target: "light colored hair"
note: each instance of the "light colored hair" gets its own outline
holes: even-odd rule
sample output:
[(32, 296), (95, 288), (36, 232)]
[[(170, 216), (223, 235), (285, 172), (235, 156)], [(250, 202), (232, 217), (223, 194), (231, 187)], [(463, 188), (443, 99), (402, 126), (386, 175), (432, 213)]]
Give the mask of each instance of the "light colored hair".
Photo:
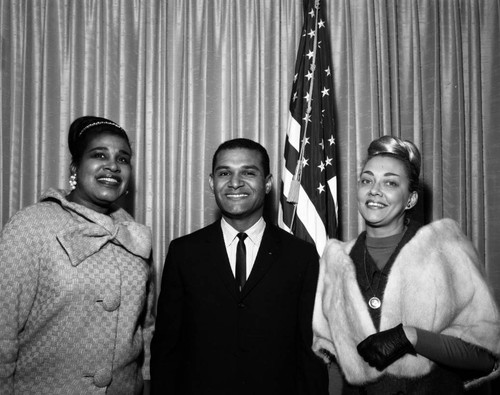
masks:
[(421, 164), (421, 156), (420, 152), (414, 143), (408, 140), (403, 140), (399, 138), (388, 135), (386, 135), (372, 141), (367, 150), (368, 154), (364, 164), (365, 164), (371, 159), (377, 156), (389, 156), (399, 160), (403, 163), (406, 169), (409, 182), (409, 186), (410, 192), (417, 191), (419, 190), (419, 180)]

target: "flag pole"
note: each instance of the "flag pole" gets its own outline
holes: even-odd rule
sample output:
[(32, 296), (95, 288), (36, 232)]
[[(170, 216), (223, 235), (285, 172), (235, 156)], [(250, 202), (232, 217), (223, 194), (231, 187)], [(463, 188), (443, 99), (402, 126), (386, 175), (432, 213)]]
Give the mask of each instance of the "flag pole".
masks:
[(312, 61), (310, 67), (310, 71), (312, 72), (311, 83), (309, 88), (308, 105), (306, 110), (304, 132), (300, 146), (300, 152), (294, 175), (290, 185), (289, 192), (287, 198), (287, 202), (293, 204), (293, 210), (290, 227), (292, 228), (295, 220), (298, 201), (299, 197), (302, 174), (304, 154), (308, 124), (310, 121), (310, 116), (312, 109), (313, 91), (315, 75), (316, 65), (317, 38), (318, 20), (319, 0), (315, 0), (315, 19), (314, 40)]

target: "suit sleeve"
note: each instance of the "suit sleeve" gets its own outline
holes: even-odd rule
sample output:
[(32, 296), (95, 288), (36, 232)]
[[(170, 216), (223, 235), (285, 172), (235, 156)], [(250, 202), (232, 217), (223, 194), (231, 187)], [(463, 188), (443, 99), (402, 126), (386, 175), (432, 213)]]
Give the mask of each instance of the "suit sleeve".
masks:
[(315, 248), (311, 245), (306, 256), (307, 265), (301, 294), (299, 314), (299, 325), (301, 334), (300, 339), (299, 362), (300, 360), (299, 372), (301, 372), (299, 380), (299, 393), (302, 394), (328, 395), (328, 372), (327, 367), (323, 362), (312, 350), (312, 341), (313, 337), (312, 330), (312, 318), (319, 268), (319, 260)]
[(182, 319), (183, 296), (184, 292), (180, 274), (179, 272), (180, 260), (179, 248), (178, 248), (175, 240), (170, 244), (163, 271), (161, 283), (161, 292), (158, 300), (156, 326), (151, 346), (151, 384), (152, 394), (175, 394), (177, 371), (180, 361), (181, 351), (179, 346), (181, 333)]

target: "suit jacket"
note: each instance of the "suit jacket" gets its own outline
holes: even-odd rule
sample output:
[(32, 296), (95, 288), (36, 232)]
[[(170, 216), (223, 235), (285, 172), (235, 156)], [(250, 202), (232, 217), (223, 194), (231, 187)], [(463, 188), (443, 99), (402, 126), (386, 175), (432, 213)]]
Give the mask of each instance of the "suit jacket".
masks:
[(318, 257), (314, 246), (299, 239), (272, 225), (267, 224), (254, 266), (241, 293), (237, 290), (224, 243), (220, 220), (205, 228), (171, 242), (164, 267), (155, 333), (152, 345), (152, 388), (154, 394), (229, 394), (234, 395), (261, 394), (328, 394), (328, 377), (326, 367), (312, 351), (312, 313), (318, 273)]

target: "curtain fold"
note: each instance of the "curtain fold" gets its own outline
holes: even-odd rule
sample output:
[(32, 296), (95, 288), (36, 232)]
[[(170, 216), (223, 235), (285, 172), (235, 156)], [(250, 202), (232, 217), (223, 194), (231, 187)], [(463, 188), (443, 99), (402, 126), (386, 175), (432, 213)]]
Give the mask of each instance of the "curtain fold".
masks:
[[(134, 150), (134, 186), (122, 204), (141, 222), (152, 227), (156, 277), (159, 280), (169, 241), (212, 222), (219, 215), (207, 182), (213, 153), (222, 140), (242, 136), (260, 141), (269, 151), (275, 187), (265, 212), (275, 219), (289, 104), (296, 53), (302, 26), (302, 1), (230, 0), (81, 0), (0, 0), (1, 43), (0, 114), (1, 130), (0, 217), (2, 226), (14, 212), (34, 202), (48, 186), (67, 188), (70, 159), (66, 143), (69, 124), (78, 116), (92, 114), (111, 118), (128, 130)], [(500, 303), (500, 227), (495, 219), (499, 216), (500, 150), (500, 94), (500, 3), (492, 0), (323, 0), (332, 49), (337, 140), (340, 238), (352, 239), (364, 228), (356, 206), (356, 178), (370, 140), (388, 133), (415, 141), (423, 154), (423, 189), (415, 215), (424, 222), (447, 216), (457, 220), (476, 246)]]

